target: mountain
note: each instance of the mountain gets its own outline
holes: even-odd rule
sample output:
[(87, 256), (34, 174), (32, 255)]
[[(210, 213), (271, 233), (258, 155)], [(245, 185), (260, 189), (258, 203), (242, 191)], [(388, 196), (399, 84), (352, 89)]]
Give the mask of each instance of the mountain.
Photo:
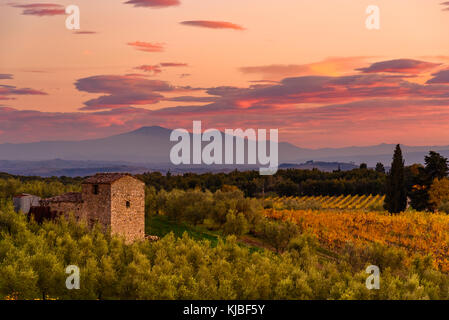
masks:
[[(17, 160), (38, 161), (52, 159), (75, 160), (104, 161), (126, 161), (140, 163), (170, 163), (170, 151), (172, 147), (177, 142), (170, 142), (170, 135), (172, 130), (156, 126), (150, 127), (143, 127), (134, 131), (105, 138), (99, 139), (76, 141), (47, 141), (31, 143), (15, 144), (0, 144), (0, 160)], [(288, 161), (294, 161), (303, 150), (289, 143), (281, 142), (279, 146), (280, 159)], [(204, 147), (208, 142), (203, 142)]]
[(17, 144), (0, 144), (0, 160), (30, 160), (35, 161), (52, 159), (75, 160), (106, 161), (124, 161), (154, 163), (166, 163), (170, 161), (168, 157), (171, 146), (169, 139), (171, 130), (156, 126), (152, 127), (143, 127), (134, 131), (105, 138), (79, 141), (47, 141), (31, 143)]
[(331, 172), (337, 170), (347, 171), (358, 168), (354, 163), (333, 162), (313, 161), (312, 160), (304, 163), (297, 164), (287, 163), (283, 163), (278, 167), (281, 169), (297, 169), (308, 170), (317, 169), (324, 172)]
[[(131, 166), (143, 168), (148, 168), (150, 164), (160, 168), (170, 166), (169, 153), (175, 142), (171, 142), (169, 138), (172, 130), (157, 126), (143, 127), (134, 131), (99, 139), (76, 141), (46, 141), (30, 143), (14, 144), (6, 143), (0, 145), (0, 160), (21, 161), (42, 161), (52, 159), (60, 159), (66, 161), (90, 161), (89, 168), (96, 167), (92, 162), (99, 161), (103, 167), (105, 161), (110, 162), (107, 166), (113, 168), (117, 166)], [(390, 165), (395, 144), (382, 144), (373, 146), (336, 148), (310, 149), (301, 148), (286, 142), (279, 142), (279, 163), (300, 164), (311, 160), (324, 162), (367, 163), (371, 168), (378, 162), (382, 162), (386, 167)], [(426, 153), (431, 150), (439, 152), (444, 156), (449, 157), (449, 146), (402, 146), (403, 153), (407, 164), (416, 163), (422, 163)]]

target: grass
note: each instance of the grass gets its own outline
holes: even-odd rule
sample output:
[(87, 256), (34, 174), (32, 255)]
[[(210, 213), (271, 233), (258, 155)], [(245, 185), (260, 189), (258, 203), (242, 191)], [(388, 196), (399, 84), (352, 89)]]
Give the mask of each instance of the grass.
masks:
[[(215, 247), (218, 243), (219, 239), (225, 241), (225, 238), (221, 236), (221, 234), (212, 232), (201, 226), (193, 226), (185, 223), (181, 223), (169, 220), (165, 215), (154, 215), (146, 218), (145, 230), (147, 235), (155, 235), (161, 237), (161, 238), (171, 232), (177, 237), (181, 237), (186, 231), (190, 237), (196, 240), (206, 240), (210, 241), (212, 247)], [(259, 247), (260, 243), (249, 243), (246, 240), (247, 237), (243, 237), (243, 239), (239, 239), (239, 245), (246, 247), (251, 251), (249, 252), (263, 251), (264, 247)]]
[(161, 215), (152, 215), (154, 216), (147, 217), (145, 227), (146, 234), (162, 237), (172, 232), (177, 237), (182, 237), (185, 231), (192, 238), (196, 240), (209, 240), (212, 246), (216, 246), (218, 242), (219, 235), (197, 226), (188, 225), (188, 224), (171, 221), (165, 216)]
[[(219, 239), (226, 240), (218, 233), (210, 231), (203, 227), (199, 226), (194, 226), (187, 224), (169, 220), (167, 216), (161, 215), (146, 216), (145, 230), (146, 234), (158, 236), (162, 238), (163, 237), (171, 232), (177, 237), (182, 237), (185, 231), (192, 238), (198, 241), (204, 240), (208, 240), (213, 248), (218, 244)], [(256, 252), (261, 252), (265, 250), (275, 251), (270, 244), (266, 243), (262, 240), (250, 235), (246, 235), (238, 238), (239, 245), (246, 247), (250, 250), (251, 253)], [(320, 247), (318, 250), (322, 257), (335, 260), (339, 256), (333, 252)]]

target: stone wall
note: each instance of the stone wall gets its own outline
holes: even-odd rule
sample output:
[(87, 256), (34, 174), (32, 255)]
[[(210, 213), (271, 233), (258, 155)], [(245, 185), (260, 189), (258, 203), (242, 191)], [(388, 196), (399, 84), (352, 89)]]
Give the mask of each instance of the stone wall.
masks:
[(111, 188), (111, 230), (112, 234), (116, 234), (124, 236), (127, 242), (132, 242), (138, 240), (143, 240), (145, 236), (145, 184), (142, 182), (130, 176), (126, 176), (112, 183)]
[(51, 211), (56, 213), (58, 215), (62, 214), (68, 219), (70, 215), (71, 212), (77, 220), (81, 220), (86, 219), (85, 213), (83, 209), (83, 203), (69, 202), (53, 202), (48, 204), (48, 207), (49, 205)]
[(108, 228), (111, 224), (111, 184), (100, 184), (96, 185), (97, 187), (98, 194), (94, 194), (95, 184), (83, 184), (82, 186), (83, 212), (83, 216), (85, 216), (89, 225), (92, 225), (98, 222), (106, 228)]

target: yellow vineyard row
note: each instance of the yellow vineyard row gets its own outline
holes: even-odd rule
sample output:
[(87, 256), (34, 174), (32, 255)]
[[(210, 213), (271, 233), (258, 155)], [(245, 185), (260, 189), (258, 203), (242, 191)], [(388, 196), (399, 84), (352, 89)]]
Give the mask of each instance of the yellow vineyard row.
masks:
[(381, 208), (384, 202), (385, 196), (377, 195), (341, 195), (339, 196), (313, 196), (291, 197), (274, 197), (269, 199), (272, 203), (274, 209), (280, 210), (285, 209), (306, 209), (310, 206), (316, 209), (362, 209)]

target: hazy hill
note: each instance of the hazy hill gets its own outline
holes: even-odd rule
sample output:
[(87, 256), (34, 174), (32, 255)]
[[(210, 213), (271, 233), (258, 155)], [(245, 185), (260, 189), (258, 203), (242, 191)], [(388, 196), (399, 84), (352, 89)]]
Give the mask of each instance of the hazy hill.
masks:
[[(0, 144), (0, 160), (42, 161), (51, 159), (118, 162), (111, 166), (123, 165), (123, 162), (136, 164), (153, 164), (166, 165), (170, 163), (169, 152), (174, 143), (169, 141), (169, 137), (172, 130), (156, 126), (144, 127), (134, 131), (99, 139), (76, 141), (45, 141), (32, 143), (12, 144)], [(341, 162), (358, 164), (365, 161), (369, 166), (373, 166), (380, 161), (386, 165), (390, 165), (394, 148), (394, 144), (382, 144), (373, 146), (337, 148), (309, 149), (300, 148), (290, 143), (283, 142), (279, 144), (279, 163), (301, 164), (310, 160), (329, 162)], [(449, 158), (449, 146), (401, 146), (407, 163), (422, 163), (425, 155), (430, 150), (437, 151)]]

